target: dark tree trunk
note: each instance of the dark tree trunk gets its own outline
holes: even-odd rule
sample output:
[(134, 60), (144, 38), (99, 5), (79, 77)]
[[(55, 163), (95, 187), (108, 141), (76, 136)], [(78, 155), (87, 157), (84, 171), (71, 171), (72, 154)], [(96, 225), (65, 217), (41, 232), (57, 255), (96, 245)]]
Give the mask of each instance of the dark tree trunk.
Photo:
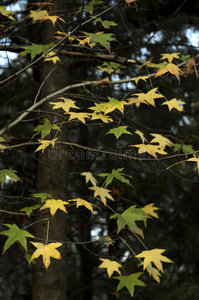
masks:
[[(37, 192), (42, 193), (50, 193), (53, 199), (57, 199), (66, 200), (67, 178), (67, 161), (64, 154), (66, 150), (62, 145), (56, 145), (54, 149), (50, 147), (45, 149), (44, 153), (38, 152), (37, 177)], [(65, 244), (63, 244), (60, 248), (56, 249), (61, 252), (61, 260), (58, 260), (51, 258), (51, 263), (47, 271), (46, 271), (42, 262), (42, 258), (37, 259), (33, 274), (32, 300), (66, 300), (67, 280), (67, 256)], [(40, 72), (40, 84), (44, 83), (41, 92), (41, 97), (46, 96), (62, 88), (67, 85), (67, 66), (65, 62), (58, 65), (54, 66), (52, 62), (44, 62), (41, 67)], [(62, 242), (66, 240), (66, 233), (67, 215), (63, 212), (58, 210), (58, 212), (52, 217), (49, 213), (49, 209), (38, 212), (45, 218), (49, 218), (49, 242)], [(48, 21), (43, 23), (42, 36), (42, 41), (44, 42), (50, 43), (53, 36), (56, 30), (50, 22)], [(35, 224), (35, 237), (42, 239), (44, 239), (43, 243), (45, 243), (47, 228), (47, 221), (43, 221)], [(64, 120), (53, 113), (52, 106), (47, 102), (41, 109), (50, 113), (44, 116), (52, 122), (50, 123), (60, 123)], [(61, 125), (61, 134), (54, 131), (46, 138), (49, 139), (58, 138), (63, 141), (67, 141), (67, 134), (65, 126)], [(55, 1), (56, 9), (59, 9), (58, 1)], [(57, 99), (52, 100), (56, 101)]]

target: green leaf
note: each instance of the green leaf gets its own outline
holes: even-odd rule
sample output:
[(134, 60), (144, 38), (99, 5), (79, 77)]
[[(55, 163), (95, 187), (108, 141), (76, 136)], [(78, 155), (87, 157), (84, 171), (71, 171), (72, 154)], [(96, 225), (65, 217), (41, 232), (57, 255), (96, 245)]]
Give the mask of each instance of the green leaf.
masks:
[(121, 173), (124, 168), (120, 168), (116, 170), (113, 169), (111, 173), (102, 173), (97, 175), (103, 177), (107, 177), (106, 180), (106, 185), (104, 186), (108, 186), (113, 180), (115, 178), (123, 182), (124, 183), (126, 183), (132, 186), (128, 179), (127, 179), (123, 176), (127, 176), (131, 178), (132, 178), (132, 176), (124, 174), (125, 173)]
[(7, 249), (16, 242), (18, 241), (27, 252), (27, 239), (25, 238), (29, 237), (34, 238), (34, 236), (28, 232), (24, 230), (19, 228), (16, 224), (10, 225), (12, 224), (3, 224), (9, 228), (8, 230), (0, 232), (0, 234), (8, 236), (8, 238), (5, 243), (2, 255), (3, 254), (4, 254)]
[[(105, 2), (101, 0), (91, 0), (89, 3), (84, 6), (85, 9), (87, 13), (90, 13), (92, 15), (94, 8), (95, 5), (102, 4)], [(76, 13), (77, 14), (81, 13), (82, 9), (82, 6), (80, 6)]]
[(182, 152), (186, 154), (195, 152), (195, 151), (192, 146), (193, 145), (185, 145), (184, 143), (184, 145), (177, 143), (173, 144), (175, 143), (171, 143), (170, 146), (174, 147), (173, 152), (178, 152), (176, 151), (182, 150)]
[(120, 282), (117, 287), (117, 291), (116, 292), (120, 291), (123, 287), (126, 287), (129, 292), (133, 298), (134, 293), (135, 286), (146, 286), (145, 283), (137, 278), (143, 274), (142, 272), (137, 272), (139, 273), (134, 273), (128, 276), (122, 276), (112, 277), (115, 279), (119, 280)]
[(150, 218), (150, 216), (140, 209), (135, 206), (132, 206), (127, 209), (120, 215), (121, 214), (115, 214), (110, 217), (110, 219), (117, 218), (118, 233), (126, 226), (128, 226), (129, 230), (130, 230), (134, 233), (141, 236), (144, 239), (143, 230), (139, 228), (135, 222), (136, 221), (144, 221), (146, 225), (146, 219)]
[(180, 58), (183, 62), (187, 61), (190, 57), (190, 55), (184, 55), (182, 54)]
[(51, 131), (53, 129), (61, 131), (59, 127), (55, 124), (51, 124), (51, 123), (48, 119), (44, 118), (44, 124), (42, 125), (37, 126), (34, 130), (32, 130), (37, 132), (31, 137), (33, 138), (40, 133), (41, 133), (41, 139), (44, 139)]
[(17, 180), (21, 181), (19, 177), (14, 173), (18, 172), (14, 170), (2, 169), (4, 170), (0, 170), (0, 180), (2, 187), (5, 182), (7, 178), (8, 176), (9, 178), (9, 180), (13, 180), (17, 181)]
[(41, 54), (41, 53), (44, 54), (48, 54), (49, 48), (50, 48), (55, 44), (43, 45), (39, 44), (35, 44), (33, 43), (32, 45), (23, 47), (21, 48), (26, 49), (20, 53), (19, 56), (21, 57), (27, 55), (29, 52), (31, 56), (31, 60), (33, 60), (35, 56)]
[(42, 203), (48, 198), (52, 198), (52, 196), (50, 194), (46, 193), (34, 193), (30, 195), (31, 197), (40, 198), (41, 198), (41, 203)]
[(112, 41), (116, 41), (116, 39), (112, 37), (114, 35), (111, 33), (106, 33), (102, 32), (94, 33), (82, 32), (85, 34), (90, 37), (90, 43), (93, 44), (99, 43), (101, 46), (105, 48), (110, 52), (110, 43), (108, 42)]
[(117, 26), (118, 24), (113, 21), (104, 20), (103, 22), (103, 20), (99, 18), (95, 18), (95, 22), (101, 22), (102, 26), (106, 29), (110, 29), (111, 26)]
[(121, 66), (121, 64), (113, 62), (104, 62), (101, 66), (97, 66), (97, 68), (103, 70), (101, 71), (106, 72), (110, 74), (111, 73), (116, 72), (114, 73), (119, 73), (120, 75), (120, 69), (122, 68), (126, 68), (126, 66)]
[(35, 210), (41, 207), (41, 205), (37, 204), (35, 204), (35, 205), (27, 207), (22, 208), (20, 211), (21, 212), (25, 212), (28, 216), (29, 217), (33, 210)]
[(106, 133), (106, 135), (109, 134), (114, 134), (117, 139), (123, 134), (128, 134), (132, 135), (132, 133), (131, 133), (127, 130), (125, 129), (129, 126), (119, 126), (119, 127), (111, 129)]

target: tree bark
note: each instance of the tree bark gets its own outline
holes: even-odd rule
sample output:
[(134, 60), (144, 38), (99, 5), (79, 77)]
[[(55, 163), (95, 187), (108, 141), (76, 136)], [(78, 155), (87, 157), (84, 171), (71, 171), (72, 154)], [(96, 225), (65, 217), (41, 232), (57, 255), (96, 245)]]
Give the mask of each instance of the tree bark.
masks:
[[(66, 200), (67, 180), (67, 161), (65, 155), (66, 148), (60, 145), (56, 145), (54, 149), (50, 147), (45, 149), (44, 153), (38, 152), (37, 177), (36, 190), (40, 193), (50, 193), (53, 199), (57, 199)], [(61, 260), (57, 260), (51, 257), (51, 263), (47, 271), (46, 271), (41, 258), (37, 259), (34, 269), (33, 274), (32, 300), (66, 300), (67, 262), (67, 256), (65, 243), (60, 248), (56, 249), (61, 252)], [(42, 84), (41, 97), (44, 97), (66, 86), (67, 82), (67, 67), (65, 63), (54, 66), (52, 62), (45, 62), (41, 65), (40, 74), (40, 83)], [(49, 242), (64, 242), (66, 239), (66, 235), (67, 215), (63, 212), (58, 210), (56, 214), (52, 217), (49, 213), (49, 209), (39, 211), (39, 214), (44, 218), (49, 218)], [(52, 23), (48, 21), (43, 23), (42, 36), (42, 41), (44, 42), (50, 43), (53, 36), (57, 28), (53, 29)], [(47, 221), (42, 221), (35, 224), (35, 237), (44, 240), (37, 240), (41, 242), (45, 243), (47, 231)], [(41, 109), (50, 113), (44, 117), (48, 119), (53, 123), (60, 123), (64, 120), (53, 113), (52, 106), (47, 102)], [(53, 130), (47, 138), (48, 139), (58, 138), (63, 141), (67, 141), (67, 131), (63, 124), (61, 127), (61, 134)], [(56, 9), (60, 9), (56, 2), (60, 2), (55, 0)], [(56, 98), (53, 102), (57, 100)]]

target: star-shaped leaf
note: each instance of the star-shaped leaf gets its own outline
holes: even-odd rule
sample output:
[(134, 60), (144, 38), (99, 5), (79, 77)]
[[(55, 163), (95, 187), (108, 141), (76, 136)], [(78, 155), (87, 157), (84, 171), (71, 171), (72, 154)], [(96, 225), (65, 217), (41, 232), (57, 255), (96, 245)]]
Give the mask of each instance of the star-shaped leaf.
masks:
[(106, 135), (109, 134), (114, 134), (117, 139), (123, 134), (128, 134), (132, 135), (133, 134), (126, 129), (128, 126), (119, 126), (119, 127), (111, 129), (106, 133)]
[(175, 98), (172, 99), (168, 101), (166, 101), (160, 105), (167, 105), (169, 109), (169, 111), (170, 111), (175, 108), (175, 109), (179, 111), (183, 111), (183, 108), (181, 106), (187, 103), (180, 101), (179, 101)]
[(168, 153), (164, 151), (158, 146), (147, 144), (149, 145), (143, 144), (138, 144), (136, 145), (130, 145), (130, 147), (135, 147), (139, 148), (138, 153), (139, 154), (145, 153), (146, 152), (153, 156), (153, 157), (157, 158), (156, 152), (157, 153), (164, 155), (168, 154)]
[(139, 76), (137, 77), (131, 78), (132, 81), (135, 81), (136, 85), (138, 84), (139, 80), (143, 80), (143, 81), (147, 82), (147, 78), (148, 80), (149, 76)]
[(58, 138), (54, 138), (56, 139), (48, 140), (37, 140), (42, 144), (34, 151), (36, 152), (40, 150), (42, 150), (42, 154), (46, 148), (50, 145), (52, 145), (53, 149), (55, 144), (55, 143)]
[(155, 76), (156, 77), (160, 76), (168, 72), (175, 76), (178, 80), (180, 83), (180, 75), (184, 73), (176, 66), (176, 65), (172, 63), (167, 63), (169, 64), (164, 64), (157, 72)]
[(56, 130), (61, 131), (59, 127), (55, 124), (51, 124), (51, 123), (48, 119), (44, 118), (44, 124), (42, 125), (37, 126), (34, 130), (32, 130), (37, 132), (31, 137), (33, 138), (40, 133), (41, 133), (41, 138), (42, 140), (50, 133), (52, 129)]
[(91, 120), (94, 120), (99, 119), (105, 123), (108, 123), (113, 121), (113, 120), (110, 116), (102, 114), (103, 113), (95, 113), (95, 112), (91, 114)]
[[(138, 93), (131, 95), (133, 96), (132, 98), (128, 98), (129, 103), (128, 103), (129, 105), (134, 104), (138, 107), (139, 107), (141, 103), (147, 104), (147, 105), (149, 104), (155, 107), (155, 103), (154, 99), (163, 98), (165, 97), (162, 94), (158, 93), (156, 93), (158, 88), (154, 88), (152, 89), (146, 93)], [(136, 96), (137, 98), (133, 97)]]
[(89, 181), (94, 185), (92, 186), (96, 186), (97, 182), (97, 181), (94, 176), (93, 176), (91, 172), (84, 172), (80, 174), (83, 176), (85, 176), (86, 182), (87, 184)]
[(136, 286), (146, 286), (142, 281), (137, 278), (143, 274), (142, 272), (137, 272), (139, 273), (134, 273), (128, 276), (118, 276), (113, 278), (116, 279), (120, 281), (120, 282), (117, 287), (117, 292), (123, 288), (124, 287), (126, 287), (129, 292), (132, 298), (134, 294), (135, 285)]
[(40, 208), (40, 205), (39, 204), (35, 204), (35, 205), (27, 207), (25, 207), (21, 209), (20, 208), (20, 212), (25, 212), (29, 218), (30, 214), (34, 211), (33, 210), (39, 209), (37, 208)]
[(108, 277), (110, 278), (112, 275), (114, 271), (115, 271), (121, 275), (121, 273), (119, 269), (120, 268), (122, 268), (121, 264), (117, 263), (119, 262), (108, 260), (110, 259), (104, 259), (100, 258), (100, 259), (103, 263), (97, 268), (105, 268), (107, 269)]
[(80, 108), (75, 105), (76, 101), (74, 101), (70, 99), (64, 97), (60, 97), (58, 98), (64, 101), (54, 102), (50, 102), (51, 105), (53, 105), (53, 110), (62, 108), (66, 113), (70, 113), (69, 112), (71, 108), (79, 109)]
[(109, 101), (107, 103), (106, 101), (105, 107), (106, 105), (105, 114), (107, 114), (117, 109), (121, 111), (123, 114), (124, 110), (124, 105), (125, 105), (129, 104), (127, 102), (122, 100), (118, 100), (114, 98), (108, 97)]
[(114, 201), (113, 197), (108, 193), (111, 192), (111, 191), (102, 187), (94, 186), (92, 187), (91, 187), (88, 189), (94, 190), (94, 197), (95, 197), (99, 196), (104, 205), (106, 206), (106, 202), (108, 198), (109, 199), (113, 201)]
[(154, 203), (151, 203), (147, 205), (140, 209), (142, 210), (149, 215), (153, 216), (152, 217), (158, 218), (160, 217), (156, 214), (155, 210), (159, 210), (160, 208), (154, 206)]
[(162, 57), (161, 60), (166, 59), (167, 59), (170, 64), (174, 58), (179, 59), (180, 58), (179, 55), (181, 53), (164, 53), (166, 54), (161, 54)]
[(171, 148), (170, 144), (172, 143), (168, 138), (164, 137), (160, 134), (149, 134), (151, 135), (155, 138), (151, 140), (150, 143), (158, 143), (160, 148), (164, 150), (164, 149), (166, 146), (170, 146)]
[(67, 212), (64, 205), (68, 205), (69, 203), (67, 201), (63, 201), (59, 199), (55, 200), (56, 199), (48, 199), (50, 200), (46, 200), (45, 203), (40, 209), (41, 210), (48, 208), (50, 209), (50, 212), (53, 218), (54, 215), (57, 211), (59, 209), (66, 213), (67, 215)]
[(31, 56), (31, 60), (33, 60), (36, 55), (44, 54), (48, 54), (49, 48), (51, 48), (54, 44), (43, 45), (41, 44), (37, 44), (31, 43), (33, 44), (29, 46), (25, 46), (21, 48), (26, 49), (24, 51), (20, 52), (19, 56), (24, 56), (28, 54), (29, 52)]
[(80, 206), (84, 206), (93, 213), (93, 209), (91, 203), (87, 201), (84, 201), (86, 200), (80, 198), (76, 198), (76, 199), (67, 200), (70, 202), (76, 202), (76, 207), (78, 208)]
[(34, 193), (30, 195), (31, 197), (40, 198), (41, 198), (41, 203), (42, 203), (48, 198), (52, 198), (52, 196), (50, 194), (46, 193)]
[(50, 258), (52, 257), (56, 259), (61, 259), (61, 255), (60, 252), (55, 249), (59, 247), (63, 244), (61, 243), (51, 243), (47, 245), (41, 243), (35, 242), (31, 242), (37, 249), (33, 254), (30, 260), (30, 264), (32, 260), (38, 258), (41, 254), (43, 257), (43, 262), (46, 269), (47, 270), (51, 262), (50, 263)]
[(81, 112), (83, 113), (69, 112), (69, 113), (70, 114), (69, 121), (75, 119), (77, 119), (83, 123), (86, 124), (86, 123), (85, 119), (88, 118), (90, 119), (90, 115), (89, 113), (85, 113)]
[(89, 37), (86, 38), (86, 41), (90, 47), (94, 47), (92, 46), (98, 43), (103, 47), (107, 49), (110, 53), (110, 41), (115, 41), (115, 38), (113, 38), (113, 34), (112, 33), (108, 33), (100, 32), (94, 33), (82, 32)]
[(163, 267), (161, 261), (168, 263), (173, 263), (172, 261), (165, 256), (164, 256), (161, 254), (167, 250), (164, 249), (155, 249), (151, 250), (147, 250), (143, 251), (139, 254), (134, 257), (142, 258), (142, 257), (144, 258), (143, 265), (143, 269), (144, 269), (152, 262), (154, 263), (158, 270), (159, 269), (162, 273), (163, 271)]
[(199, 173), (199, 158), (193, 157), (195, 158), (191, 158), (186, 161), (190, 161), (195, 162), (197, 163), (198, 175)]
[(140, 235), (143, 239), (144, 238), (143, 231), (141, 228), (139, 228), (135, 222), (138, 221), (142, 221), (145, 223), (146, 223), (146, 219), (150, 218), (149, 215), (142, 210), (138, 208), (135, 207), (137, 206), (132, 206), (127, 209), (120, 215), (121, 214), (115, 214), (110, 217), (110, 219), (115, 218), (117, 218), (118, 233), (127, 226), (130, 230), (136, 234)]
[(49, 16), (48, 12), (46, 10), (42, 10), (34, 11), (30, 10), (29, 18), (32, 18), (33, 20), (33, 22), (35, 22), (39, 19), (45, 16)]
[[(121, 182), (126, 183), (132, 186), (129, 180), (124, 177), (125, 176), (127, 176), (126, 174), (122, 173), (122, 170), (125, 168), (120, 168), (116, 170), (113, 169), (111, 173), (102, 173), (97, 175), (103, 177), (107, 177), (106, 180), (106, 185), (104, 186), (108, 186), (113, 180), (115, 178), (121, 181)], [(132, 176), (128, 175), (128, 177), (131, 177), (132, 179)]]
[(16, 224), (10, 225), (12, 224), (3, 224), (9, 228), (8, 230), (0, 232), (0, 234), (8, 236), (7, 240), (6, 241), (4, 247), (2, 255), (3, 254), (4, 254), (7, 249), (16, 242), (19, 242), (23, 248), (27, 251), (27, 237), (35, 238), (34, 237), (34, 236), (28, 232), (24, 230), (19, 228)]

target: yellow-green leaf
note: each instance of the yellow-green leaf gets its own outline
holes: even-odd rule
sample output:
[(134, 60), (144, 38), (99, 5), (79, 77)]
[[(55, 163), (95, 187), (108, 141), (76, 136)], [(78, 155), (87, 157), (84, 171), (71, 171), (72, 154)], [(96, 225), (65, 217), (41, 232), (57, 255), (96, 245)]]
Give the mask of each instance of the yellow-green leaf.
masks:
[(41, 254), (43, 257), (43, 262), (46, 269), (47, 270), (51, 262), (50, 263), (50, 258), (52, 257), (56, 259), (61, 259), (61, 255), (60, 252), (55, 249), (59, 247), (63, 244), (61, 243), (51, 243), (47, 245), (41, 243), (35, 242), (30, 242), (37, 248), (35, 251), (32, 256), (30, 260), (30, 264), (32, 260), (38, 258)]
[(92, 186), (96, 186), (97, 182), (97, 181), (94, 176), (93, 176), (91, 172), (84, 172), (80, 174), (83, 176), (85, 176), (86, 183), (88, 183), (89, 181), (94, 185)]
[(102, 262), (103, 263), (99, 266), (97, 267), (99, 268), (103, 268), (107, 269), (108, 277), (110, 278), (112, 276), (113, 272), (116, 272), (120, 274), (121, 276), (121, 273), (119, 269), (120, 268), (122, 268), (122, 265), (115, 261), (112, 261), (108, 259), (104, 259), (100, 258), (100, 259)]
[(109, 199), (113, 201), (114, 201), (113, 197), (108, 193), (111, 192), (111, 191), (105, 188), (96, 186), (92, 186), (94, 187), (90, 187), (89, 189), (94, 190), (94, 197), (95, 197), (99, 196), (104, 205), (106, 206), (106, 202), (108, 198)]
[(159, 210), (160, 208), (154, 206), (154, 203), (151, 203), (141, 208), (141, 210), (142, 210), (149, 215), (150, 215), (156, 218), (160, 218), (159, 217), (155, 212), (155, 210)]

